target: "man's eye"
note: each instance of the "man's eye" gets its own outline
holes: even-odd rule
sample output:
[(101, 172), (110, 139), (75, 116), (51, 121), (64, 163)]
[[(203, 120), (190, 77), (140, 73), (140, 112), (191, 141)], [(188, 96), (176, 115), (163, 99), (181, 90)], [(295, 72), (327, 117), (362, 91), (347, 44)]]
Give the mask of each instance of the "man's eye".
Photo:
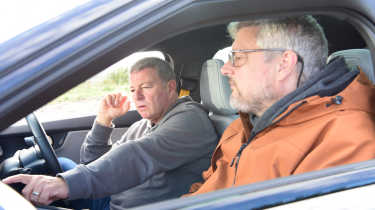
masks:
[(147, 88), (151, 88), (153, 86), (142, 86), (142, 88), (147, 89)]
[(234, 59), (235, 61), (239, 61), (244, 58), (243, 57), (243, 56), (235, 56)]
[(239, 56), (235, 56), (235, 58), (234, 56), (235, 60), (240, 60), (242, 58)]
[(131, 94), (132, 93), (136, 91), (133, 89), (130, 90)]

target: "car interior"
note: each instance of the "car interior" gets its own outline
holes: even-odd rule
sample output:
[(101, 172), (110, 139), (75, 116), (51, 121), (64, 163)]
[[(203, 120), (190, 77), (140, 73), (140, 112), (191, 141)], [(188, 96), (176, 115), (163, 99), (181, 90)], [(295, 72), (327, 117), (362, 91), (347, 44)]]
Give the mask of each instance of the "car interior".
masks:
[[(214, 57), (217, 52), (231, 45), (232, 41), (227, 32), (227, 23), (197, 28), (168, 38), (141, 51), (156, 50), (162, 52), (173, 67), (178, 78), (180, 95), (189, 95), (196, 101), (203, 104), (209, 112), (209, 116), (220, 136), (227, 126), (238, 117), (237, 111), (229, 106), (229, 97), (231, 92), (226, 78), (220, 74), (220, 67), (227, 61)], [(316, 15), (317, 20), (322, 26), (326, 34), (329, 45), (329, 56), (327, 63), (339, 56), (343, 56), (350, 68), (359, 68), (368, 75), (369, 79), (375, 84), (375, 77), (372, 60), (372, 55), (360, 33), (352, 23), (327, 15)], [(44, 174), (53, 174), (50, 169), (46, 169), (44, 160), (41, 160), (40, 155), (31, 137), (32, 135), (27, 124), (18, 126), (12, 126), (0, 132), (0, 173), (1, 179), (17, 173)], [(45, 123), (41, 122), (47, 135), (52, 139), (51, 146), (58, 157), (67, 157), (79, 163), (79, 149), (96, 116), (88, 116), (55, 121)], [(141, 118), (136, 111), (130, 111), (124, 116), (115, 120), (116, 129), (112, 135), (112, 139), (119, 139), (130, 125)]]

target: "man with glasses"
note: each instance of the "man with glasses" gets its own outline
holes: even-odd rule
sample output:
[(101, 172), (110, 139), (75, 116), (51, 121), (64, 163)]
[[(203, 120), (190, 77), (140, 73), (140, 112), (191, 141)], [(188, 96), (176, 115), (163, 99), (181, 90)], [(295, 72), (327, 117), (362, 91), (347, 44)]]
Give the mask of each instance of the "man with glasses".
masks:
[(240, 118), (232, 123), (225, 131), (212, 157), (210, 168), (203, 173), (204, 183), (196, 183), (191, 188), (191, 194), (199, 194), (233, 186), (238, 186), (280, 177), (371, 159), (375, 157), (375, 115), (371, 108), (375, 94), (365, 77), (357, 70), (351, 72), (347, 67), (343, 58), (339, 58), (326, 65), (328, 51), (326, 38), (321, 27), (311, 16), (276, 18), (233, 23), (228, 26), (229, 32), (234, 39), (228, 61), (221, 69), (223, 75), (228, 77), (232, 92), (230, 102), (233, 107), (239, 110)]

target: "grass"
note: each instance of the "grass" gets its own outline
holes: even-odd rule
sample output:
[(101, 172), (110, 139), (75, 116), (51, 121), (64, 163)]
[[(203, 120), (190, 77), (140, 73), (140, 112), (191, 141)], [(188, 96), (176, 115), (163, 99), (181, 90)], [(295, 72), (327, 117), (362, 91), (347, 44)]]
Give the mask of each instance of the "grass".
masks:
[(129, 91), (128, 84), (129, 80), (128, 75), (128, 70), (125, 68), (119, 68), (107, 74), (103, 79), (97, 80), (89, 80), (81, 84), (62, 95), (57, 98), (50, 103), (73, 102), (88, 100), (99, 100), (109, 93), (118, 93), (116, 92), (128, 93)]

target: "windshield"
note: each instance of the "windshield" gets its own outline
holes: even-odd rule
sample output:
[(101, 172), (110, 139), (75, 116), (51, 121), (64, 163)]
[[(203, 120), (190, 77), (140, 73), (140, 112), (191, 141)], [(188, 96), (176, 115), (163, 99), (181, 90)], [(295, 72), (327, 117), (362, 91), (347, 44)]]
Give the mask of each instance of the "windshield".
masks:
[(14, 1), (4, 1), (1, 3), (0, 12), (1, 16), (0, 21), (0, 25), (7, 30), (3, 30), (0, 34), (0, 44), (23, 32), (24, 32), (38, 25), (62, 14), (65, 12), (70, 10), (89, 1), (89, 0), (44, 0), (22, 1), (16, 0)]

